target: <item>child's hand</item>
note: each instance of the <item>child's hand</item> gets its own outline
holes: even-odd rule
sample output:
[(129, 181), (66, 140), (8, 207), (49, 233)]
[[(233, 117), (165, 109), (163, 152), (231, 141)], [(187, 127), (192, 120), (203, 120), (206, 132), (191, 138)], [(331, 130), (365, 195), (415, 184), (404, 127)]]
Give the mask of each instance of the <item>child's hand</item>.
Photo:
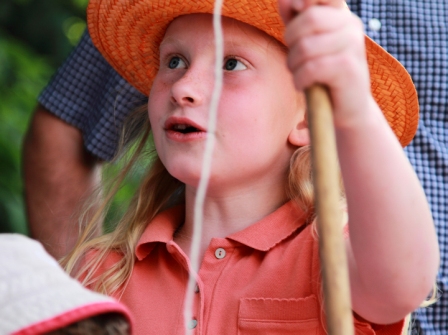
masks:
[(288, 65), (293, 75), (295, 85), (298, 90), (303, 90), (316, 83), (326, 85), (329, 89), (335, 115), (335, 124), (343, 126), (357, 121), (359, 117), (364, 117), (362, 112), (374, 101), (370, 91), (370, 82), (365, 50), (363, 29), (361, 20), (352, 14), (346, 7), (344, 1), (338, 0), (319, 1), (315, 0), (279, 0), (279, 8), (286, 25), (285, 40), (289, 48)]

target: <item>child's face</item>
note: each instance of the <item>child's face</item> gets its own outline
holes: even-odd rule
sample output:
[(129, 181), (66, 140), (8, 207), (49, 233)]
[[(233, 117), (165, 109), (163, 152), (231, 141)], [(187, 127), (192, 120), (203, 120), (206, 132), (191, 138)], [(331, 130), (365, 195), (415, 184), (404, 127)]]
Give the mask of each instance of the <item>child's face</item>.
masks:
[[(253, 27), (229, 18), (223, 18), (222, 22), (224, 34), (224, 61), (223, 84), (219, 106), (215, 145), (209, 191), (249, 185), (253, 183), (270, 181), (285, 177), (291, 155), (295, 148), (289, 141), (289, 135), (304, 118), (303, 100), (294, 88), (291, 75), (286, 66), (286, 55), (275, 40)], [(170, 25), (160, 46), (160, 66), (149, 97), (149, 117), (158, 154), (170, 174), (190, 186), (197, 187), (201, 172), (201, 165), (207, 134), (209, 109), (214, 85), (214, 73), (215, 51), (212, 15), (204, 14), (193, 14), (177, 18)]]

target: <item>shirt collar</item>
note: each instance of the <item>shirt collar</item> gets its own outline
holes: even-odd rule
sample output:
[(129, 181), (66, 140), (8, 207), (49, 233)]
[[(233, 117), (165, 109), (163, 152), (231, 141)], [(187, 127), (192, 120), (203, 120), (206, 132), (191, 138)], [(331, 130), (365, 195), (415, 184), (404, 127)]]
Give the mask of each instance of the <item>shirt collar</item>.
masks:
[(148, 224), (137, 244), (135, 252), (137, 258), (140, 260), (144, 259), (152, 250), (154, 246), (154, 242), (159, 242), (166, 243), (173, 240), (173, 236), (176, 230), (184, 221), (185, 213), (185, 208), (183, 204), (178, 206), (174, 207), (160, 213)]
[(306, 213), (300, 209), (294, 201), (289, 201), (275, 211), (256, 223), (243, 230), (226, 237), (257, 250), (264, 251), (268, 251), (269, 250), (293, 234), (299, 228), (305, 225), (306, 221)]
[[(264, 218), (245, 229), (230, 235), (226, 238), (261, 251), (267, 251), (287, 238), (306, 223), (306, 215), (293, 201), (289, 201), (275, 211)], [(167, 243), (173, 239), (173, 235), (176, 230), (184, 221), (185, 207), (181, 205), (169, 209), (158, 214), (146, 228), (139, 240), (135, 251), (136, 257), (140, 260), (144, 259), (152, 250), (155, 242)]]

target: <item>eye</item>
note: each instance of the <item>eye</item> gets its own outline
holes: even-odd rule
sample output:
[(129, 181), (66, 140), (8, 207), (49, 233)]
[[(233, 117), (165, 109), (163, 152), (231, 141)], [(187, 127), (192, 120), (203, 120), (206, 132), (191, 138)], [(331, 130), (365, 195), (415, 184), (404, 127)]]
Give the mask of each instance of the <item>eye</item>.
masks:
[(227, 58), (229, 59), (225, 60), (224, 66), (224, 70), (229, 71), (239, 71), (247, 69), (246, 64), (245, 66), (242, 62), (235, 58)]
[(171, 69), (186, 68), (186, 65), (184, 61), (178, 56), (174, 56), (169, 60), (168, 67)]

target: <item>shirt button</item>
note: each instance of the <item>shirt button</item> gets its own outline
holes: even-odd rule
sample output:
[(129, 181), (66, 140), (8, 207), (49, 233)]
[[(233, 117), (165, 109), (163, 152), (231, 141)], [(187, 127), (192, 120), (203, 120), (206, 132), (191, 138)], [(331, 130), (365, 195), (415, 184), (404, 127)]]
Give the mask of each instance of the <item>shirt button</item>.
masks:
[(200, 289), (199, 291), (199, 286), (196, 284), (194, 288), (194, 292), (197, 293), (199, 293)]
[(226, 256), (226, 252), (225, 249), (221, 248), (217, 248), (219, 249), (216, 249), (215, 253), (215, 257), (218, 259), (222, 259)]
[(188, 325), (188, 329), (191, 329), (189, 330), (196, 328), (197, 324), (198, 323), (196, 319), (193, 319), (189, 321)]
[(382, 25), (380, 20), (374, 18), (370, 20), (368, 24), (369, 24), (369, 28), (373, 31), (378, 31), (380, 30)]

